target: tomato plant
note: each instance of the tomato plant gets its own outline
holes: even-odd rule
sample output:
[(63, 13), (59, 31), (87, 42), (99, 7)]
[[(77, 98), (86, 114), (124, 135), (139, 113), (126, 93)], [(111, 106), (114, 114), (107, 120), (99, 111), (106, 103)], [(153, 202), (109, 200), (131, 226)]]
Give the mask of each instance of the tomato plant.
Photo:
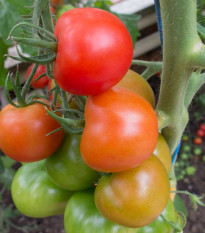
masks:
[[(205, 77), (200, 70), (204, 68), (205, 46), (199, 36), (203, 34), (196, 20), (196, 1), (186, 0), (160, 0), (163, 34), (160, 30), (163, 47), (163, 62), (151, 62), (132, 60), (133, 52), (132, 40), (126, 27), (116, 16), (103, 10), (90, 8), (72, 9), (61, 15), (57, 22), (55, 29), (49, 9), (49, 1), (35, 0), (32, 23), (23, 22), (14, 27), (9, 36), (17, 43), (23, 43), (38, 47), (38, 56), (26, 57), (18, 50), (18, 60), (36, 63), (27, 81), (21, 91), (19, 76), (14, 79), (9, 73), (6, 83), (6, 94), (8, 101), (18, 108), (6, 107), (0, 114), (0, 146), (4, 152), (11, 156), (15, 155), (21, 161), (33, 161), (41, 159), (53, 154), (46, 162), (46, 169), (51, 181), (64, 188), (76, 190), (90, 187), (98, 176), (97, 171), (102, 175), (95, 190), (95, 203), (102, 216), (94, 209), (86, 205), (86, 215), (95, 214), (93, 219), (84, 215), (83, 204), (88, 204), (89, 200), (85, 197), (86, 201), (81, 204), (79, 219), (75, 218), (79, 212), (77, 206), (68, 202), (65, 215), (65, 227), (68, 232), (73, 231), (94, 233), (101, 230), (118, 230), (122, 232), (144, 231), (153, 232), (160, 232), (162, 228), (152, 227), (155, 221), (165, 222), (172, 226), (176, 226), (180, 222), (167, 221), (163, 213), (170, 196), (169, 172), (172, 191), (176, 188), (174, 168), (179, 142), (189, 119), (188, 109), (193, 98), (197, 91), (205, 82)], [(38, 64), (44, 64), (49, 75), (54, 81), (54, 98), (50, 109), (44, 110), (44, 114), (39, 113), (37, 119), (44, 119), (44, 126), (49, 122), (47, 117), (51, 116), (59, 122), (54, 128), (43, 130), (43, 134), (39, 135), (41, 123), (35, 119), (37, 109), (28, 115), (30, 121), (26, 118), (28, 109), (37, 108), (38, 104), (31, 104), (36, 97), (31, 95), (26, 101), (26, 95), (37, 70)], [(161, 81), (159, 97), (154, 111), (155, 101), (153, 93), (147, 82), (133, 72), (128, 70), (131, 64), (147, 66), (141, 76), (146, 80), (159, 71)], [(69, 138), (65, 140), (59, 150), (50, 151), (63, 136), (63, 131), (58, 131), (59, 127), (64, 128), (69, 134)], [(19, 26), (27, 30), (30, 37), (26, 38), (17, 37), (14, 32)], [(17, 98), (17, 106), (11, 99), (8, 89), (8, 80), (10, 80)], [(54, 141), (49, 141), (49, 154), (40, 151), (48, 143), (43, 140), (53, 137), (61, 133)], [(14, 199), (22, 201), (17, 191), (24, 187), (19, 185), (15, 178), (18, 187), (12, 191)], [(192, 196), (193, 203), (203, 205), (200, 197)], [(79, 109), (70, 108), (69, 104), (74, 98)], [(41, 182), (39, 176), (32, 182), (36, 188)], [(55, 199), (57, 213), (63, 213)], [(50, 200), (51, 191), (42, 193)], [(22, 208), (18, 201), (15, 201), (19, 209), (26, 209), (24, 203)], [(170, 154), (174, 155), (170, 172)], [(24, 165), (17, 173), (17, 177), (25, 169)], [(29, 186), (24, 191), (30, 198)], [(163, 232), (169, 231), (171, 227), (167, 226)], [(26, 185), (26, 174), (22, 179)], [(76, 194), (80, 198), (84, 191)], [(72, 136), (83, 133), (80, 141), (80, 136)], [(103, 228), (98, 228), (104, 221)], [(181, 227), (174, 230), (181, 232)], [(103, 7), (107, 9), (105, 1)], [(156, 19), (161, 19), (159, 14)], [(48, 135), (52, 130), (56, 131)], [(33, 203), (37, 201), (31, 198)], [(69, 222), (67, 226), (67, 217)]]
[(80, 190), (88, 188), (95, 185), (93, 184), (99, 179), (99, 174), (95, 171), (88, 167), (84, 162), (81, 157), (80, 150), (80, 145), (81, 135), (69, 135), (69, 134), (64, 137), (64, 141), (60, 147), (53, 155), (46, 159), (45, 167), (48, 174), (51, 179), (55, 184), (64, 189), (71, 190)]
[[(37, 70), (31, 83), (31, 86), (34, 88), (43, 88), (47, 86), (49, 82), (49, 77), (46, 75), (41, 78), (38, 80), (37, 80), (39, 76), (43, 74), (44, 73), (46, 73), (46, 67), (42, 65), (39, 65)], [(30, 65), (27, 71), (26, 76), (28, 78), (33, 68), (34, 64), (31, 65), (31, 67)]]
[(97, 186), (95, 192), (95, 202), (98, 209), (102, 215), (111, 221), (124, 226), (136, 228), (146, 226), (155, 220), (161, 213), (167, 205), (170, 195), (170, 187), (168, 175), (164, 166), (156, 156), (151, 156), (143, 163), (137, 167), (127, 171), (113, 174), (109, 177), (102, 177)]
[(76, 9), (72, 9), (64, 13), (59, 19), (55, 28), (55, 35), (58, 41), (58, 45), (57, 54), (53, 69), (55, 79), (61, 88), (73, 94), (82, 95), (90, 95), (97, 94), (104, 91), (113, 86), (123, 78), (131, 64), (133, 53), (133, 47), (130, 35), (124, 24), (114, 15), (104, 10), (93, 8), (78, 8)]
[(85, 120), (86, 124), (82, 135), (81, 144), (81, 153), (83, 158), (87, 165), (96, 170), (104, 172), (117, 172), (126, 170), (134, 167), (142, 163), (150, 156), (156, 147), (158, 135), (158, 128), (156, 115), (151, 105), (141, 97), (135, 93), (119, 87), (114, 87), (101, 94), (89, 97), (86, 103), (85, 110)]
[[(41, 160), (49, 156), (57, 150), (61, 143), (63, 139), (64, 135), (64, 129), (57, 132), (47, 135), (61, 126), (55, 119), (48, 115), (44, 105), (39, 103), (35, 103), (25, 107), (20, 108), (16, 108), (12, 105), (8, 105), (1, 110), (0, 115), (0, 147), (3, 152), (8, 156), (13, 159), (17, 161), (24, 162), (32, 162), (36, 161)], [(49, 104), (48, 100), (43, 102)]]
[(49, 178), (45, 170), (44, 165), (44, 161), (26, 164), (19, 168), (13, 180), (11, 189), (13, 201), (20, 212), (27, 216), (40, 218), (45, 217), (61, 214), (63, 214), (67, 202), (73, 193), (74, 192), (64, 190), (55, 185)]

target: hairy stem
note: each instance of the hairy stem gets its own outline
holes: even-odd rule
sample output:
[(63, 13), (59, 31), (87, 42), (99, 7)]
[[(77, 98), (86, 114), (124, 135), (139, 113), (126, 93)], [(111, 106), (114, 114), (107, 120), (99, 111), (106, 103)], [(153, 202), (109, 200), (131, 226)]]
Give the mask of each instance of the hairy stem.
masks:
[(169, 117), (168, 122), (166, 122), (165, 126), (162, 130), (162, 133), (165, 137), (169, 145), (171, 153), (173, 153), (178, 144), (185, 127), (188, 122), (188, 116), (187, 109), (184, 104), (187, 87), (193, 70), (193, 54), (196, 54), (196, 46), (202, 43), (197, 33), (196, 8), (196, 0), (161, 0), (160, 3), (161, 7), (164, 38), (163, 45), (163, 66), (162, 77), (159, 100), (157, 107), (157, 112)]

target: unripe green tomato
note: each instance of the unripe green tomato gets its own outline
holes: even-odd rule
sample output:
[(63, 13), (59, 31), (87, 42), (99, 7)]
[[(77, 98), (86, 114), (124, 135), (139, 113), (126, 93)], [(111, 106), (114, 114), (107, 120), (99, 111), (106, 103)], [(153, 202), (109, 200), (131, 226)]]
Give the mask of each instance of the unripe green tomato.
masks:
[(200, 147), (196, 147), (195, 149), (194, 147), (193, 153), (196, 155), (200, 155), (202, 153), (202, 149)]
[(19, 168), (17, 172), (14, 177), (11, 188), (12, 198), (17, 209), (22, 213), (27, 216), (31, 217), (40, 218), (52, 216), (60, 214), (63, 214), (68, 200), (74, 192), (64, 190), (55, 185), (49, 178), (45, 170), (44, 165), (44, 160), (39, 162), (26, 164)]
[(190, 166), (186, 168), (186, 171), (187, 175), (194, 175), (196, 171), (196, 168), (192, 166)]
[(73, 5), (69, 4), (67, 4), (60, 6), (61, 7), (57, 10), (56, 17), (58, 20), (60, 16), (67, 11), (72, 9), (75, 8)]
[(180, 156), (180, 158), (184, 160), (188, 160), (189, 159), (189, 155), (186, 153), (181, 153)]
[(80, 150), (80, 145), (81, 135), (74, 135), (66, 134), (63, 142), (57, 151), (53, 155), (46, 159), (45, 166), (48, 174), (50, 178), (55, 184), (64, 189), (69, 190), (77, 191), (78, 190), (82, 190), (94, 186), (94, 184), (98, 179), (100, 177), (99, 173), (87, 166), (81, 157)]
[(182, 146), (182, 150), (185, 152), (190, 152), (191, 150), (191, 146), (187, 144), (186, 144)]

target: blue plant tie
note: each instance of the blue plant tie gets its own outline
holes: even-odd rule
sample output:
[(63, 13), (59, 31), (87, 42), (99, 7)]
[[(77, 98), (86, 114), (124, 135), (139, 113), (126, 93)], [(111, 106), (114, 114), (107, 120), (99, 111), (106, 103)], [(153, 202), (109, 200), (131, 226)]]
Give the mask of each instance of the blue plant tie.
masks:
[(172, 165), (173, 165), (177, 157), (178, 153), (180, 149), (181, 143), (181, 141), (180, 141), (172, 157)]
[(161, 12), (159, 0), (154, 0), (155, 4), (155, 8), (157, 20), (158, 29), (160, 37), (161, 44), (161, 48), (163, 48), (163, 30), (162, 23)]

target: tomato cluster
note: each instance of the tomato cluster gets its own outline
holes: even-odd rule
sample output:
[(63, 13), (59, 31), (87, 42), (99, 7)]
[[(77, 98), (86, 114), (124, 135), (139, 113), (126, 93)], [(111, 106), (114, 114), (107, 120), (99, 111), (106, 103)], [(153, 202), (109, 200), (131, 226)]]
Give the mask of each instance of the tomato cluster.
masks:
[[(168, 174), (171, 168), (171, 157), (168, 146), (163, 136), (158, 134), (158, 124), (156, 115), (154, 110), (155, 100), (153, 92), (147, 81), (133, 71), (129, 70), (133, 54), (132, 40), (125, 26), (117, 17), (106, 11), (90, 8), (70, 9), (60, 17), (56, 25), (55, 34), (58, 41), (58, 48), (53, 70), (55, 81), (63, 90), (76, 95), (88, 95), (84, 110), (85, 126), (82, 135), (75, 135), (59, 130), (60, 124), (54, 119), (48, 115), (43, 104), (37, 103), (21, 108), (16, 108), (9, 105), (0, 112), (0, 148), (6, 155), (20, 162), (35, 162), (22, 165), (15, 175), (12, 186), (12, 197), (17, 208), (23, 213), (31, 217), (43, 217), (65, 213), (65, 228), (67, 233), (75, 233), (117, 232), (121, 233), (130, 232), (157, 232), (170, 233), (174, 232), (173, 228), (159, 216), (162, 212), (170, 221), (175, 222), (178, 217), (170, 198), (170, 186)], [(40, 74), (38, 69), (34, 80)], [(49, 106), (48, 101), (43, 102)]]
[(197, 137), (194, 138), (194, 144), (198, 145), (202, 144), (203, 139), (205, 136), (205, 124), (203, 123), (201, 123), (199, 128), (196, 132)]

